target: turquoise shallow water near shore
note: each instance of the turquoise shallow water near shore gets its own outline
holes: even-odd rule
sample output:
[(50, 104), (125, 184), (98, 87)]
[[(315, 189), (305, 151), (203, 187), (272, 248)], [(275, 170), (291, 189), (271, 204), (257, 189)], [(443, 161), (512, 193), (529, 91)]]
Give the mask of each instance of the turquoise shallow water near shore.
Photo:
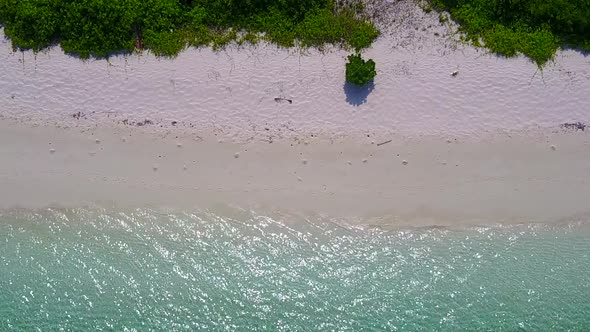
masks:
[(116, 211), (75, 209), (0, 212), (0, 330), (185, 330), (281, 330), (285, 331), (306, 330), (402, 330), (421, 331), (492, 330), (496, 331), (535, 330), (589, 330), (590, 325), (590, 228), (584, 220), (556, 225), (527, 224), (506, 226), (442, 228), (378, 228), (350, 226), (341, 221), (297, 216), (263, 216), (244, 211), (227, 211), (223, 213), (163, 213), (150, 210)]

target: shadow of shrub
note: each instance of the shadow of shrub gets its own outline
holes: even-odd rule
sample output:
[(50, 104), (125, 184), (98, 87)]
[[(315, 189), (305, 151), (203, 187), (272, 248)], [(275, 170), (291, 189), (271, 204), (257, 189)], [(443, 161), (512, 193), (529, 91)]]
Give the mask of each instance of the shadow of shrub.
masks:
[(375, 86), (374, 81), (372, 80), (365, 85), (361, 87), (351, 83), (345, 82), (343, 89), (346, 96), (346, 101), (350, 104), (354, 106), (359, 106), (367, 102), (367, 98), (370, 93), (374, 90)]

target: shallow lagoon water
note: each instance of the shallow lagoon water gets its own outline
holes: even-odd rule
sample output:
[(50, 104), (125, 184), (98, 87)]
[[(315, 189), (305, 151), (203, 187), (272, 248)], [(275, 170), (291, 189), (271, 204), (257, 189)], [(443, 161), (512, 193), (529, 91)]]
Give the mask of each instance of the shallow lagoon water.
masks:
[(590, 229), (585, 221), (575, 220), (567, 223), (413, 228), (391, 225), (387, 227), (362, 226), (362, 221), (348, 222), (316, 216), (268, 215), (240, 210), (193, 212), (165, 212), (153, 210), (46, 209), (5, 211), (0, 213), (0, 330), (172, 330), (201, 330), (224, 331), (245, 330), (320, 331), (369, 330), (431, 331), (482, 330), (506, 331), (525, 330), (588, 330), (590, 326)]

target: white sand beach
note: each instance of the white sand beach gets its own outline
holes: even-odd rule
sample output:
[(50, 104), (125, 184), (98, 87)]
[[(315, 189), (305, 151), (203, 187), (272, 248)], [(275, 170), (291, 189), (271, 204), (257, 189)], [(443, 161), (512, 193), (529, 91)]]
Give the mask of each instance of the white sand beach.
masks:
[(590, 58), (574, 51), (560, 51), (542, 72), (526, 58), (504, 59), (450, 40), (448, 27), (432, 27), (423, 31), (421, 26), (434, 25), (434, 14), (422, 14), (414, 29), (406, 26), (400, 35), (385, 33), (365, 54), (376, 61), (378, 74), (371, 91), (357, 91), (344, 84), (344, 65), (348, 52), (337, 50), (309, 51), (305, 54), (268, 45), (232, 47), (218, 53), (208, 49), (188, 49), (174, 59), (159, 59), (150, 54), (112, 57), (108, 60), (82, 61), (55, 48), (43, 53), (13, 52), (9, 42), (0, 35), (0, 208), (95, 205), (206, 207), (217, 204), (303, 211), (339, 216), (372, 218), (375, 222), (436, 225), (455, 223), (540, 222), (570, 219), (590, 214), (590, 135), (580, 126), (563, 127), (563, 123), (590, 123)]

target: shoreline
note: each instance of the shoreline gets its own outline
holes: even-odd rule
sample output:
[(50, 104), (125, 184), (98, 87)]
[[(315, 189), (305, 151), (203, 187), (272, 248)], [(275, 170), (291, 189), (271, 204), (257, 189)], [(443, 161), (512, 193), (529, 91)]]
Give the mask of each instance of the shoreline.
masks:
[(515, 135), (485, 140), (450, 141), (419, 139), (396, 140), (381, 146), (368, 142), (342, 141), (336, 142), (317, 138), (299, 142), (282, 140), (272, 144), (256, 142), (246, 143), (221, 142), (212, 135), (201, 140), (190, 136), (158, 136), (131, 128), (83, 130), (30, 126), (2, 120), (0, 124), (0, 142), (12, 142), (0, 145), (3, 162), (0, 166), (0, 209), (93, 206), (130, 208), (143, 207), (182, 209), (203, 209), (223, 205), (255, 210), (328, 215), (385, 224), (418, 226), (471, 224), (476, 225), (533, 222), (558, 222), (590, 216), (585, 200), (590, 194), (587, 175), (590, 171), (590, 156), (585, 152), (590, 144), (590, 136), (584, 131), (549, 133), (543, 136)]

